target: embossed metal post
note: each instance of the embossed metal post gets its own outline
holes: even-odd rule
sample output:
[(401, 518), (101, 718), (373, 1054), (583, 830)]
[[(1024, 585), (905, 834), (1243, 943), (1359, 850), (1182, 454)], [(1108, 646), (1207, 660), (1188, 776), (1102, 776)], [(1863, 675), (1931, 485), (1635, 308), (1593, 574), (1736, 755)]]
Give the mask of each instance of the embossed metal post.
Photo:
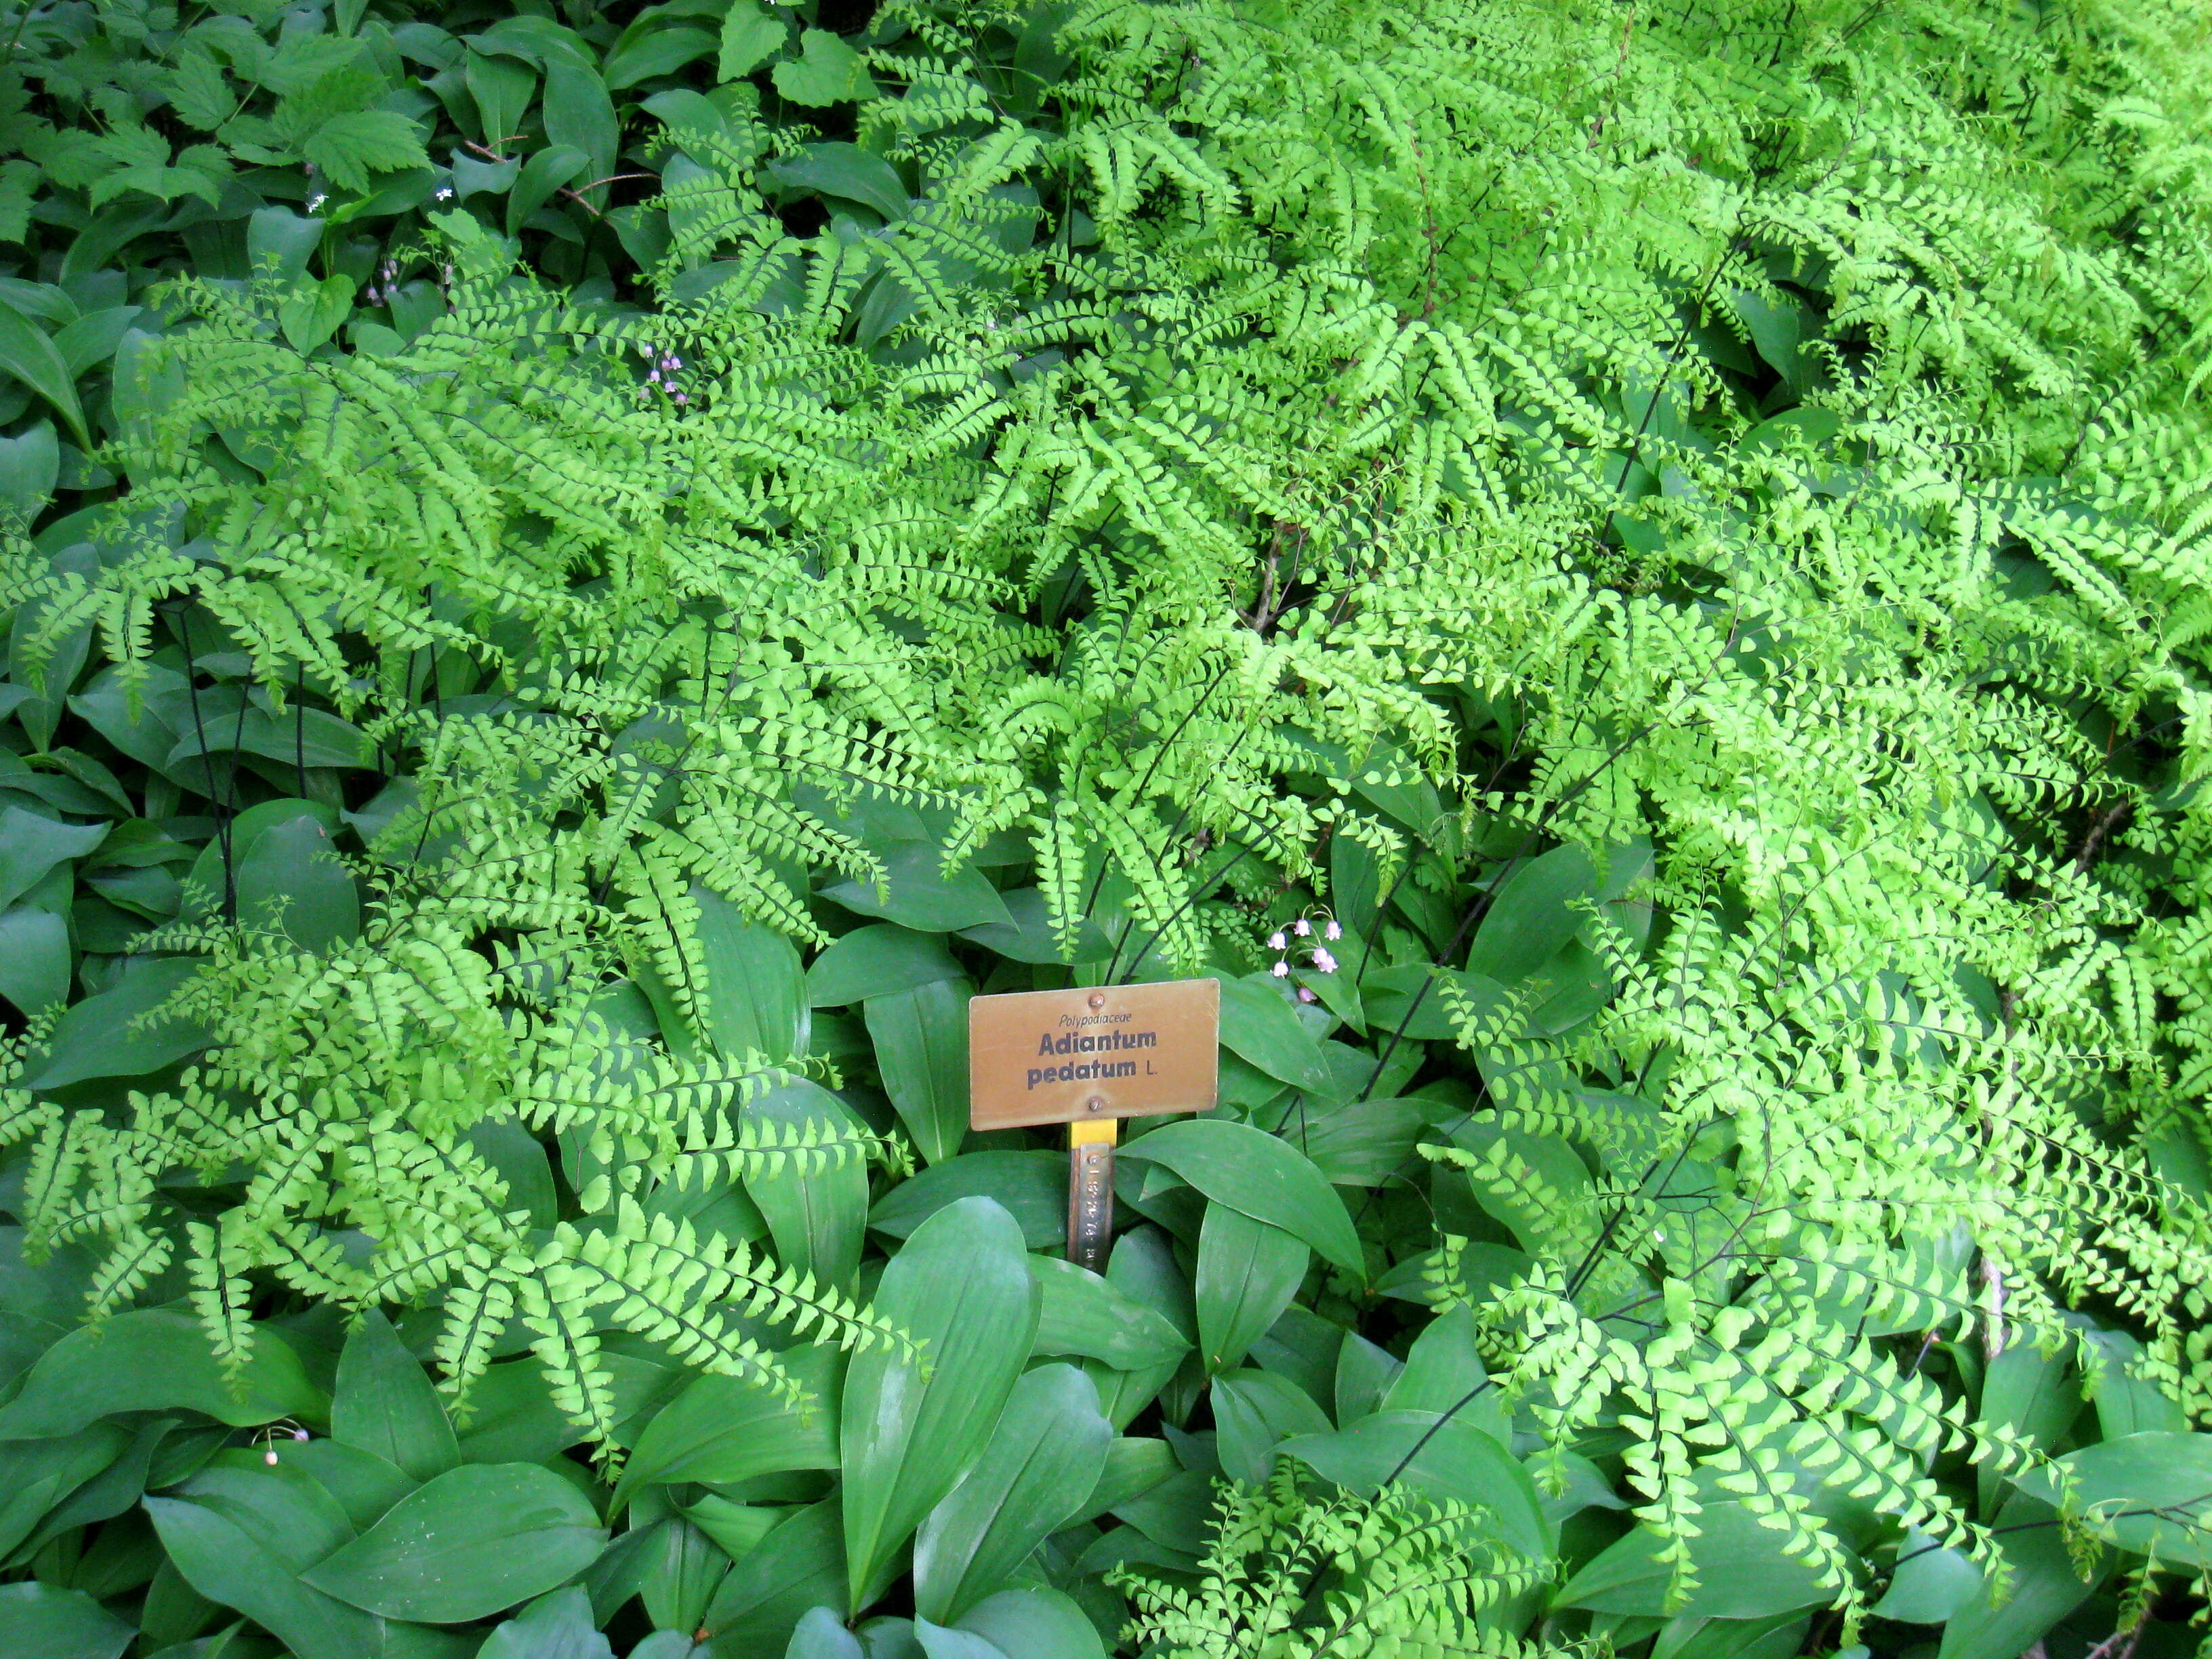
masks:
[(1114, 1147), (1118, 1139), (1118, 1121), (1109, 1118), (1073, 1121), (1070, 1126), (1071, 1164), (1066, 1259), (1094, 1272), (1104, 1272), (1112, 1225)]

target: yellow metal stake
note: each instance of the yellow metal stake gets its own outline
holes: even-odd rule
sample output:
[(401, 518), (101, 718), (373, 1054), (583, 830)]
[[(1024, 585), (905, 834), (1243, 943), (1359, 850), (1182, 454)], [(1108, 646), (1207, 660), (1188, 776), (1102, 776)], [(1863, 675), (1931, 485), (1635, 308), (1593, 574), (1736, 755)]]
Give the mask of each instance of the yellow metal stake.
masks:
[(1066, 1260), (1095, 1272), (1104, 1272), (1112, 1222), (1114, 1148), (1118, 1140), (1119, 1121), (1112, 1117), (1075, 1121), (1070, 1124), (1071, 1167), (1067, 1223)]

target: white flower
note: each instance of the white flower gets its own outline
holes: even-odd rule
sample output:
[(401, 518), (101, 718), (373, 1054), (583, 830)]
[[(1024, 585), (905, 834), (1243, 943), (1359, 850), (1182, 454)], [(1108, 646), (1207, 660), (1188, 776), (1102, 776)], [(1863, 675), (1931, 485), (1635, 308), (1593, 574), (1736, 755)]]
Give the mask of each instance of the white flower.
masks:
[(1286, 978), (1291, 971), (1286, 962), (1277, 961), (1270, 970), (1273, 976), (1279, 978)]
[(1287, 949), (1287, 939), (1285, 935), (1280, 929), (1270, 933), (1267, 941), (1268, 948), (1279, 951)]
[(1308, 988), (1302, 986), (1297, 988), (1297, 999), (1301, 1003), (1310, 1004), (1317, 1000), (1315, 993)]
[(1316, 948), (1313, 952), (1314, 965), (1323, 974), (1333, 974), (1337, 970), (1338, 962), (1326, 948)]
[(1296, 920), (1292, 925), (1292, 931), (1300, 937), (1308, 936), (1311, 932), (1311, 926), (1307, 918), (1301, 916)]
[(1333, 918), (1326, 922), (1323, 930), (1323, 938), (1334, 942), (1341, 939), (1342, 930), (1339, 923)]
[(319, 193), (309, 198), (306, 204), (307, 211), (311, 215), (319, 212), (328, 198), (324, 194)]
[(440, 202), (450, 201), (453, 198), (455, 191), (451, 185), (440, 187), (434, 193), (434, 199)]
[(684, 392), (679, 390), (673, 394), (673, 401), (678, 404), (681, 405), (688, 403), (687, 394)]

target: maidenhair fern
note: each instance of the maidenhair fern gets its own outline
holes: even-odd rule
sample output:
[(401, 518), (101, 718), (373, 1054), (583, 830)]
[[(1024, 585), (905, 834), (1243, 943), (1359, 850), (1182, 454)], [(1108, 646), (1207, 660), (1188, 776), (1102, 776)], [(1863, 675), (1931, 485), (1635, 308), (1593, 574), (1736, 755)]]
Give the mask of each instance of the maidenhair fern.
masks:
[(1127, 1581), (1138, 1610), (1131, 1634), (1163, 1659), (1345, 1659), (1356, 1654), (1385, 1659), (1493, 1653), (1502, 1658), (1529, 1650), (1512, 1637), (1484, 1638), (1481, 1615), (1540, 1580), (1540, 1572), (1485, 1538), (1463, 1505), (1425, 1504), (1388, 1487), (1370, 1499), (1316, 1497), (1301, 1489), (1298, 1471), (1286, 1463), (1261, 1491), (1228, 1491), (1198, 1586), (1188, 1591), (1133, 1576)]

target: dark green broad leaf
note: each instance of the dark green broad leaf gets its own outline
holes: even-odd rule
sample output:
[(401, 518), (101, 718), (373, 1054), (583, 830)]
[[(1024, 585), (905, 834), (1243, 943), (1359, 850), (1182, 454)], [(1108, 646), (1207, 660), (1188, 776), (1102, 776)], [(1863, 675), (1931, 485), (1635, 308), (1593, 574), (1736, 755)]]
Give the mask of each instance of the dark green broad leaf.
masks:
[(298, 278), (278, 301), (277, 315), (285, 339), (302, 355), (311, 354), (331, 339), (353, 311), (358, 285), (352, 277), (339, 273), (319, 280), (312, 277)]
[(337, 1502), (356, 1533), (368, 1527), (419, 1483), (397, 1466), (370, 1451), (334, 1439), (319, 1438), (275, 1446), (282, 1464), (303, 1471), (313, 1477)]
[(672, 73), (694, 60), (717, 52), (717, 37), (700, 28), (669, 26), (665, 15), (655, 16), (650, 13), (629, 27), (608, 56), (603, 71), (609, 91), (619, 91), (646, 80)]
[(119, 1425), (96, 1422), (70, 1435), (46, 1439), (0, 1443), (0, 1557), (15, 1551), (62, 1500), (94, 1480), (125, 1453), (131, 1438)]
[(1334, 1264), (1364, 1278), (1365, 1265), (1358, 1237), (1341, 1199), (1314, 1164), (1285, 1140), (1251, 1126), (1224, 1119), (1198, 1119), (1167, 1124), (1131, 1141), (1121, 1152), (1127, 1161), (1162, 1165), (1216, 1202), (1287, 1231)]
[(368, 1533), (341, 1548), (303, 1576), (307, 1583), (356, 1607), (391, 1618), (450, 1624), (489, 1615), (560, 1585), (591, 1565), (606, 1540), (590, 1504), (574, 1486), (538, 1464), (465, 1465), (439, 1475), (394, 1505)]
[(1085, 1521), (1132, 1503), (1182, 1471), (1172, 1448), (1163, 1440), (1140, 1437), (1119, 1437), (1109, 1443), (1094, 1486), (1073, 1518)]
[[(461, 1455), (466, 1462), (491, 1464), (544, 1461), (579, 1443), (584, 1434), (552, 1399), (544, 1368), (533, 1358), (493, 1364), (471, 1385), (459, 1424)], [(599, 1358), (613, 1384), (616, 1443), (629, 1445), (631, 1430), (659, 1396), (671, 1389), (680, 1372), (635, 1355), (603, 1348)]]
[(1565, 945), (1583, 924), (1583, 913), (1569, 907), (1576, 901), (1596, 897), (1602, 878), (1588, 853), (1571, 845), (1553, 848), (1506, 875), (1478, 927), (1465, 965), (1468, 971), (1509, 986), (1529, 976)]
[(1961, 1552), (1939, 1544), (1917, 1530), (1908, 1528), (1897, 1543), (1894, 1568), (1887, 1590), (1869, 1610), (1880, 1617), (1907, 1623), (1942, 1625), (1952, 1619), (1981, 1589), (1982, 1571)]
[[(562, 56), (548, 56), (540, 112), (546, 137), (553, 144), (573, 147), (588, 158), (584, 177), (588, 181), (605, 180), (616, 172), (620, 125), (606, 88), (596, 69), (585, 62)], [(579, 191), (593, 211), (604, 212), (607, 204), (608, 186), (599, 184)]]
[(1680, 1606), (1668, 1605), (1673, 1566), (1661, 1556), (1663, 1543), (1650, 1528), (1640, 1525), (1586, 1563), (1554, 1595), (1554, 1605), (1631, 1615), (1756, 1619), (1827, 1603), (1835, 1594), (1820, 1584), (1815, 1569), (1784, 1553), (1784, 1534), (1765, 1528), (1744, 1504), (1715, 1494), (1705, 1495), (1698, 1521), (1702, 1534), (1691, 1541), (1690, 1551), (1698, 1583)]
[(807, 1001), (815, 1007), (844, 1006), (936, 981), (962, 978), (963, 972), (939, 934), (920, 933), (887, 922), (860, 927), (838, 938), (818, 956), (806, 974)]
[[(1149, 1224), (1131, 1229), (1115, 1242), (1105, 1277), (1117, 1292), (1164, 1316), (1187, 1342), (1195, 1344), (1198, 1335), (1194, 1291), (1189, 1278), (1177, 1261), (1165, 1233)], [(1087, 1360), (1085, 1369), (1098, 1386), (1104, 1413), (1118, 1429), (1124, 1428), (1172, 1379), (1182, 1363), (1181, 1357), (1129, 1372)]]
[(60, 445), (52, 422), (41, 421), (17, 435), (0, 440), (0, 503), (29, 520), (36, 516), (53, 492), (59, 468)]
[(1491, 1385), (1478, 1344), (1479, 1325), (1474, 1308), (1462, 1303), (1432, 1320), (1416, 1338), (1381, 1402), (1382, 1409), (1443, 1413), (1482, 1431), (1504, 1446), (1511, 1444), (1510, 1419), (1499, 1389)]
[(1220, 981), (1220, 1034), (1222, 1045), (1267, 1075), (1302, 1089), (1319, 1092), (1329, 1087), (1329, 1066), (1316, 1038), (1300, 1018), (1296, 1006), (1279, 988), (1280, 982), (1261, 974), (1243, 979), (1225, 978)]
[(296, 703), (280, 714), (252, 704), (240, 710), (236, 692), (225, 695), (203, 693), (201, 724), (197, 729), (188, 726), (164, 759), (161, 769), (182, 781), (196, 783), (205, 775), (210, 793), (222, 788), (227, 763), (210, 765), (205, 757), (235, 749), (273, 761), (283, 767), (356, 769), (375, 764), (374, 746), (360, 729), (326, 712)]
[(1216, 1449), (1224, 1475), (1254, 1487), (1264, 1483), (1272, 1471), (1278, 1445), (1298, 1437), (1328, 1435), (1330, 1420), (1310, 1395), (1287, 1377), (1248, 1368), (1216, 1377), (1210, 1394), (1217, 1429)]
[(962, 865), (948, 875), (941, 871), (941, 848), (934, 842), (916, 838), (871, 845), (886, 869), (883, 889), (872, 883), (846, 880), (823, 888), (820, 896), (856, 913), (884, 920), (921, 933), (944, 933), (988, 924), (1010, 924), (1012, 917), (987, 877), (971, 864)]
[(0, 915), (0, 994), (24, 1015), (37, 1013), (68, 998), (72, 975), (72, 955), (68, 920), (56, 911), (26, 904)]
[(2017, 1482), (2021, 1491), (2046, 1503), (2065, 1502), (2066, 1510), (2096, 1535), (2134, 1554), (2154, 1555), (2163, 1564), (2194, 1571), (2212, 1565), (2212, 1527), (2203, 1519), (2212, 1505), (2212, 1434), (2145, 1431), (2081, 1448), (2026, 1474)]
[(683, 1510), (684, 1517), (710, 1538), (732, 1561), (743, 1559), (793, 1511), (787, 1504), (757, 1504), (744, 1505), (710, 1492)]
[(507, 1183), (506, 1210), (526, 1212), (530, 1226), (550, 1227), (556, 1218), (558, 1198), (545, 1146), (515, 1118), (485, 1117), (477, 1121), (464, 1134), (468, 1146)]
[(981, 1456), (970, 1472), (922, 1521), (915, 1544), (915, 1605), (921, 1616), (947, 1623), (998, 1588), (1037, 1547), (1082, 1510), (1114, 1433), (1099, 1410), (1097, 1391), (1086, 1376), (1071, 1365), (1054, 1364), (1031, 1369), (1016, 1382)]
[(174, 1495), (202, 1505), (237, 1522), (295, 1572), (313, 1565), (354, 1538), (356, 1533), (341, 1504), (306, 1468), (283, 1460), (268, 1463), (266, 1451), (240, 1447), (221, 1451), (174, 1490)]
[[(868, 1179), (866, 1164), (856, 1156), (820, 1166), (797, 1158), (750, 1167), (743, 1177), (745, 1192), (765, 1218), (781, 1260), (812, 1274), (823, 1284), (850, 1290), (860, 1264), (868, 1217)], [(805, 1079), (795, 1079), (768, 1092), (744, 1109), (748, 1121), (801, 1127), (808, 1126), (858, 1130), (863, 1127), (854, 1111), (831, 1092)]]
[(329, 1403), (307, 1378), (293, 1350), (274, 1334), (261, 1335), (234, 1383), (224, 1377), (204, 1330), (191, 1316), (169, 1308), (132, 1310), (72, 1331), (40, 1358), (16, 1397), (0, 1411), (0, 1440), (33, 1439), (69, 1434), (102, 1417), (120, 1412), (190, 1409), (237, 1426), (252, 1425), (291, 1417), (311, 1422), (324, 1421)]
[(870, 1659), (858, 1636), (847, 1629), (839, 1613), (832, 1607), (817, 1607), (804, 1615), (794, 1627), (789, 1646), (785, 1650), (784, 1659)]
[(1056, 933), (1052, 927), (1046, 898), (1040, 888), (1031, 887), (1001, 891), (1000, 896), (1011, 919), (1011, 923), (988, 923), (960, 930), (960, 936), (1012, 960), (1038, 964), (1104, 960), (1111, 954), (1112, 944), (1095, 923), (1085, 918), (1078, 925), (1069, 953), (1063, 957)]
[(1004, 1210), (987, 1198), (963, 1199), (935, 1213), (914, 1233), (885, 1269), (872, 1305), (879, 1315), (925, 1346), (921, 1354), (879, 1348), (854, 1357), (849, 1367), (842, 1402), (842, 1438), (849, 1609), (854, 1613), (874, 1600), (895, 1570), (895, 1553), (920, 1522), (981, 1457), (1006, 1398), (1030, 1352), (1039, 1315), (1040, 1294), (1030, 1273), (1019, 1228)]
[(890, 1188), (869, 1213), (870, 1228), (894, 1237), (905, 1238), (938, 1210), (963, 1198), (981, 1195), (994, 1200), (1017, 1218), (1029, 1249), (1057, 1249), (1065, 1240), (1068, 1159), (1064, 1152), (1005, 1149), (964, 1153), (933, 1165)]
[(328, 831), (314, 815), (302, 814), (265, 828), (238, 859), (235, 883), (240, 921), (281, 933), (303, 949), (320, 952), (359, 933), (360, 903), (353, 876), (336, 858)]
[(108, 836), (109, 824), (70, 825), (10, 804), (0, 811), (0, 908), (10, 905), (61, 863), (88, 856)]
[[(2008, 1430), (2046, 1455), (2057, 1449), (2084, 1405), (2071, 1343), (2047, 1354), (2033, 1341), (2019, 1341), (2007, 1346), (1990, 1362), (1984, 1372), (1978, 1413), (1983, 1421)], [(1983, 1513), (1994, 1513), (2005, 1482), (1996, 1469), (1985, 1466), (1976, 1472)], [(2211, 1482), (2203, 1490), (2212, 1493)]]
[(836, 1468), (838, 1465), (837, 1411), (844, 1358), (833, 1348), (807, 1344), (777, 1355), (778, 1364), (806, 1389), (808, 1404), (799, 1408), (752, 1381), (717, 1374), (698, 1376), (653, 1418), (639, 1437), (616, 1492), (617, 1504), (647, 1483), (732, 1484), (778, 1470)]
[(615, 1659), (612, 1646), (596, 1626), (590, 1597), (580, 1586), (570, 1586), (538, 1598), (514, 1617), (495, 1626), (476, 1653), (476, 1659)]
[(334, 1440), (370, 1452), (421, 1482), (443, 1473), (460, 1462), (456, 1437), (434, 1388), (420, 1362), (403, 1346), (381, 1311), (372, 1309), (361, 1316), (342, 1352), (331, 1409), (331, 1433)]
[(138, 1632), (83, 1591), (28, 1580), (0, 1587), (0, 1649), (12, 1659), (116, 1659)]
[(2084, 1334), (2090, 1360), (2087, 1391), (2096, 1409), (2100, 1440), (2112, 1441), (2148, 1431), (2180, 1431), (2186, 1429), (2186, 1415), (2180, 1405), (2155, 1381), (2134, 1374), (2143, 1349), (2133, 1336), (2118, 1331), (2090, 1331)]
[(1996, 1544), (2008, 1570), (2006, 1592), (1998, 1600), (1984, 1577), (1960, 1604), (1943, 1628), (1937, 1659), (2009, 1659), (2030, 1650), (2046, 1634), (2090, 1596), (2096, 1585), (2078, 1575), (2055, 1512), (2046, 1504), (2026, 1496), (2015, 1496), (1996, 1516)]
[(1347, 1333), (1339, 1349), (1334, 1380), (1333, 1400), (1336, 1420), (1347, 1425), (1380, 1407), (1391, 1382), (1401, 1370), (1403, 1363), (1377, 1345), (1354, 1333)]
[(854, 202), (875, 210), (887, 222), (904, 217), (912, 203), (896, 169), (881, 156), (850, 143), (833, 142), (804, 144), (795, 153), (770, 162), (764, 171), (769, 179), (783, 188), (810, 191)]
[(1285, 1231), (1218, 1202), (1207, 1205), (1200, 1231), (1194, 1282), (1200, 1350), (1207, 1372), (1217, 1375), (1237, 1365), (1290, 1304), (1307, 1271), (1310, 1258), (1306, 1243)]
[(1485, 976), (1418, 963), (1404, 963), (1370, 971), (1362, 981), (1362, 996), (1370, 1026), (1375, 1032), (1397, 1034), (1420, 1042), (1455, 1041), (1458, 1033), (1452, 1015), (1455, 1006), (1470, 1006), (1479, 1018), (1507, 1006), (1510, 997), (1502, 986)]
[(211, 1035), (196, 1021), (153, 1012), (199, 969), (198, 961), (179, 957), (142, 963), (129, 969), (119, 983), (70, 1007), (56, 1026), (41, 1058), (34, 1052), (20, 1082), (26, 1087), (47, 1091), (94, 1078), (139, 1076), (165, 1066), (208, 1047)]
[(703, 1623), (712, 1634), (714, 1659), (745, 1659), (781, 1651), (800, 1619), (811, 1609), (823, 1605), (842, 1607), (848, 1601), (840, 1500), (834, 1495), (783, 1520), (737, 1562), (712, 1597)]
[(775, 1063), (805, 1055), (808, 1047), (810, 1019), (805, 976), (797, 951), (787, 938), (748, 920), (734, 904), (708, 889), (696, 888), (691, 894), (699, 908), (698, 942), (708, 975), (703, 1014), (706, 1036), (723, 1055), (732, 1060), (750, 1052)]
[(1436, 1498), (1453, 1500), (1486, 1510), (1492, 1534), (1534, 1563), (1548, 1561), (1557, 1540), (1528, 1472), (1494, 1438), (1460, 1419), (1427, 1412), (1383, 1411), (1369, 1416), (1340, 1431), (1286, 1439), (1278, 1449), (1347, 1489), (1369, 1496), (1394, 1479)]
[(1807, 335), (1818, 332), (1818, 325), (1802, 302), (1785, 297), (1771, 301), (1745, 289), (1733, 291), (1729, 301), (1760, 357), (1780, 374), (1792, 391), (1802, 396), (1811, 386), (1818, 372), (1819, 360), (1805, 349)]
[(1204, 1551), (1214, 1527), (1218, 1475), (1209, 1468), (1184, 1469), (1156, 1484), (1135, 1498), (1115, 1505), (1112, 1513), (1137, 1529), (1152, 1542), (1194, 1559)]
[(285, 286), (306, 273), (311, 258), (321, 243), (326, 229), (325, 222), (319, 216), (297, 215), (281, 206), (268, 206), (252, 212), (247, 221), (246, 247), (248, 268), (252, 274)]
[(1392, 1098), (1360, 1101), (1310, 1114), (1299, 1128), (1298, 1146), (1332, 1185), (1379, 1187), (1413, 1154), (1413, 1148), (1431, 1113), (1419, 1101)]
[(94, 447), (71, 374), (59, 349), (37, 324), (17, 309), (8, 298), (0, 295), (0, 371), (14, 377), (46, 400), (67, 422), (80, 447), (90, 451)]
[(975, 988), (969, 981), (960, 979), (933, 981), (899, 992), (870, 997), (861, 1005), (885, 1091), (926, 1161), (934, 1165), (955, 1156), (968, 1129), (968, 1004)]
[(1109, 1279), (1069, 1261), (1033, 1255), (1029, 1260), (1042, 1291), (1041, 1316), (1033, 1348), (1037, 1354), (1076, 1355), (1098, 1360), (1117, 1370), (1131, 1370), (1176, 1362), (1192, 1346), (1164, 1314), (1124, 1293)]
[[(981, 1638), (1007, 1659), (1105, 1659), (1105, 1648), (1097, 1627), (1072, 1598), (1057, 1589), (1035, 1584), (1001, 1590), (981, 1601), (954, 1622), (953, 1630)], [(919, 1620), (915, 1626), (929, 1659), (939, 1659), (939, 1652), (929, 1648), (927, 1629)]]
[[(93, 1478), (70, 1490), (66, 1499), (44, 1515), (28, 1541), (27, 1553), (33, 1555), (65, 1531), (121, 1516), (138, 1502), (158, 1469), (166, 1476), (173, 1464), (161, 1457), (166, 1443), (190, 1441), (221, 1430), (183, 1431), (175, 1417), (160, 1417), (141, 1421), (131, 1431), (128, 1445)], [(0, 1452), (21, 1452), (57, 1442), (6, 1443)], [(96, 1424), (82, 1434), (90, 1437), (114, 1425)], [(171, 1456), (180, 1461), (192, 1454), (182, 1447)], [(80, 1576), (75, 1582), (88, 1588), (88, 1579)]]
[(380, 1645), (377, 1620), (300, 1582), (295, 1543), (266, 1524), (252, 1509), (234, 1500), (220, 1508), (184, 1498), (149, 1498), (143, 1502), (170, 1562), (192, 1589), (208, 1600), (236, 1609), (278, 1638), (299, 1659), (375, 1659)]
[(657, 1629), (696, 1632), (720, 1581), (731, 1566), (732, 1558), (702, 1529), (681, 1516), (671, 1516), (653, 1524), (652, 1541), (643, 1548), (641, 1589), (647, 1613)]

